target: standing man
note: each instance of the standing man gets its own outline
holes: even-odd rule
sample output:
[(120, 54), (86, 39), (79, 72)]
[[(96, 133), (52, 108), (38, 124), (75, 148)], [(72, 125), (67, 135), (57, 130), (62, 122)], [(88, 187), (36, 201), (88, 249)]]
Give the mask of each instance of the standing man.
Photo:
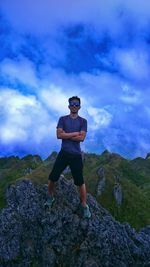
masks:
[(83, 142), (85, 138), (87, 130), (87, 120), (79, 116), (78, 112), (81, 107), (80, 104), (80, 97), (74, 96), (68, 99), (69, 104), (68, 108), (70, 109), (70, 114), (65, 116), (60, 117), (57, 126), (57, 138), (62, 140), (61, 149), (57, 157), (52, 170), (49, 176), (48, 189), (48, 197), (46, 203), (50, 208), (55, 200), (54, 193), (54, 187), (55, 183), (59, 178), (64, 169), (69, 165), (74, 181), (75, 185), (79, 186), (80, 196), (80, 206), (82, 214), (84, 218), (91, 218), (91, 213), (89, 207), (86, 202), (86, 187), (84, 182), (83, 173), (83, 164), (81, 150), (80, 146), (80, 142)]

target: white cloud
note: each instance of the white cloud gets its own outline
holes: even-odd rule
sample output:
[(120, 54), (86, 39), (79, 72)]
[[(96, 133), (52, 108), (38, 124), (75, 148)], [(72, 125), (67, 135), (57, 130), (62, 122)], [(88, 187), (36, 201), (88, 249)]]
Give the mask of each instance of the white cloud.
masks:
[(117, 23), (118, 19), (116, 16), (116, 10), (120, 1), (118, 0), (109, 1), (109, 5), (103, 0), (100, 1), (96, 0), (93, 3), (89, 0), (85, 1), (73, 0), (71, 2), (68, 0), (64, 0), (60, 2), (59, 0), (54, 1), (46, 0), (43, 2), (42, 0), (36, 1), (25, 0), (20, 2), (19, 0), (13, 0), (10, 2), (9, 0), (5, 0), (5, 2), (1, 3), (1, 8), (10, 22), (11, 22), (17, 30), (37, 33), (44, 33), (51, 32), (59, 26), (74, 23), (81, 23), (94, 24), (95, 27), (100, 26), (110, 28), (110, 20), (115, 27), (111, 27), (112, 31), (114, 31), (120, 26)]
[(1, 62), (0, 67), (1, 75), (2, 75), (8, 79), (11, 79), (11, 82), (15, 82), (14, 83), (18, 81), (29, 86), (38, 87), (39, 84), (40, 86), (40, 81), (37, 79), (34, 65), (31, 61), (26, 58), (23, 57), (18, 60), (5, 59), (5, 60)]
[(120, 95), (122, 83), (121, 79), (115, 74), (104, 71), (98, 71), (100, 72), (96, 74), (88, 73), (81, 73), (79, 78), (78, 78), (80, 82), (82, 87), (81, 88), (85, 95), (85, 97), (93, 106), (96, 104), (100, 106), (111, 105), (117, 101)]
[(90, 116), (90, 124), (89, 128), (93, 130), (97, 130), (103, 128), (108, 127), (112, 120), (112, 115), (104, 109), (100, 108), (96, 108), (91, 106), (89, 107), (87, 107), (87, 111)]
[(141, 50), (141, 48), (135, 48), (137, 49), (127, 50), (116, 50), (115, 57), (116, 63), (120, 64), (119, 65), (120, 72), (128, 79), (128, 78), (133, 79), (139, 81), (145, 82), (145, 80), (149, 80), (150, 73), (149, 68), (149, 62), (148, 55), (146, 51), (146, 48)]
[(60, 88), (54, 85), (51, 85), (49, 88), (45, 89), (40, 89), (38, 97), (39, 97), (41, 102), (45, 105), (46, 105), (49, 110), (60, 113), (61, 114), (68, 112), (67, 103), (68, 105), (68, 98), (69, 98), (65, 92)]
[[(41, 104), (36, 98), (35, 96), (31, 95), (25, 96), (18, 92), (19, 91), (3, 88), (0, 95), (0, 108), (2, 112), (2, 118), (0, 122), (0, 139), (3, 144), (7, 144), (17, 142), (22, 144), (26, 143), (30, 144), (31, 143), (40, 144), (41, 141), (49, 136), (54, 137), (54, 132), (56, 127), (56, 123), (54, 119), (50, 116)], [(53, 127), (55, 124), (55, 128)]]
[(122, 88), (123, 93), (120, 97), (120, 100), (124, 102), (124, 103), (131, 104), (139, 104), (143, 101), (142, 100), (141, 92), (132, 88), (130, 87), (132, 86), (127, 85), (123, 85)]
[(150, 17), (149, 11), (150, 9), (150, 5), (149, 1), (145, 1), (144, 5), (142, 0), (134, 1), (136, 0), (128, 1), (130, 0), (124, 2), (120, 0), (110, 0), (109, 3), (104, 0), (85, 1), (73, 0), (72, 1), (66, 0), (59, 1), (59, 0), (52, 1), (48, 0), (43, 1), (41, 0), (38, 1), (34, 0), (22, 0), (24, 1), (14, 0), (10, 1), (6, 0), (1, 2), (1, 9), (8, 19), (13, 25), (17, 29), (21, 31), (39, 33), (46, 33), (55, 31), (57, 27), (74, 23), (81, 23), (91, 25), (93, 25), (97, 31), (101, 32), (104, 31), (108, 31), (112, 34), (117, 34), (115, 33), (121, 32), (122, 28), (121, 22), (122, 16), (128, 19), (128, 16), (134, 19), (135, 25), (141, 28), (145, 25), (147, 25)]

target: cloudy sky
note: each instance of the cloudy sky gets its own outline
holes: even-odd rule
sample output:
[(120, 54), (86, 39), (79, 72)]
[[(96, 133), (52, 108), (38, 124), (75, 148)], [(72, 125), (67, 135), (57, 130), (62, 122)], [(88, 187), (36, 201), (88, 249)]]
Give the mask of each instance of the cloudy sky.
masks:
[(127, 158), (144, 157), (150, 150), (150, 11), (150, 1), (136, 0), (108, 0), (79, 0), (44, 0), (1, 0), (0, 5), (0, 157), (14, 155), (23, 156), (30, 153), (39, 155), (44, 159), (54, 150), (59, 151), (62, 141), (56, 139), (56, 127), (59, 117), (69, 113), (67, 99), (73, 95), (77, 95), (81, 98), (82, 106), (79, 115), (85, 117), (88, 121), (88, 131), (86, 141), (80, 145), (85, 152), (94, 152), (100, 154), (106, 149), (112, 152), (118, 153)]

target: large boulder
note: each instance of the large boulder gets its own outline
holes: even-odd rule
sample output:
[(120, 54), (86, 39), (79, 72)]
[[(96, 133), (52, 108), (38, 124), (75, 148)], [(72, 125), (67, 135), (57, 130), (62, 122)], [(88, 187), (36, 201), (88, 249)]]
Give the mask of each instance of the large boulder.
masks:
[(111, 267), (150, 266), (150, 226), (145, 227), (138, 232), (127, 223), (118, 223), (110, 214), (110, 213), (97, 203), (96, 199), (91, 195), (87, 193), (87, 201), (93, 216), (89, 219), (83, 219), (79, 211), (79, 206), (80, 200), (77, 189), (72, 180), (67, 180), (62, 175), (56, 185), (55, 192), (56, 201), (50, 211), (44, 210), (44, 202), (46, 201), (47, 189), (47, 185), (34, 185), (31, 180), (26, 179), (19, 181), (14, 185), (9, 186), (6, 193), (7, 205), (0, 213), (0, 267), (29, 267), (33, 266), (46, 267), (54, 267), (58, 266), (69, 267)]

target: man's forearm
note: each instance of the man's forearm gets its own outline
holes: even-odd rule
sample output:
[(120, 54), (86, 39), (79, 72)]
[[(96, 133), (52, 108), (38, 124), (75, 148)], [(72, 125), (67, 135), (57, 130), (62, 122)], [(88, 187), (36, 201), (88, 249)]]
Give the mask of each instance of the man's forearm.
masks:
[(84, 139), (82, 135), (80, 133), (79, 135), (75, 137), (71, 137), (70, 140), (75, 141), (84, 141)]
[(59, 139), (69, 139), (77, 137), (79, 134), (79, 132), (66, 133), (65, 131), (62, 132), (57, 135), (58, 140)]

